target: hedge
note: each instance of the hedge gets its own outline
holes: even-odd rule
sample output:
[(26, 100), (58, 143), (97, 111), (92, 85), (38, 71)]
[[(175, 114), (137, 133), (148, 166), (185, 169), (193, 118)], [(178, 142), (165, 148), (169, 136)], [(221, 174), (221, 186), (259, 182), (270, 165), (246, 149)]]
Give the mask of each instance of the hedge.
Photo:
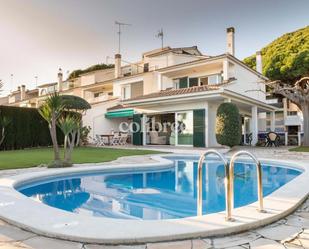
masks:
[[(6, 129), (6, 136), (3, 143), (0, 148), (0, 150), (8, 150), (21, 149), (35, 147), (47, 146), (51, 146), (52, 144), (49, 131), (47, 122), (43, 119), (35, 108), (27, 108), (4, 106), (0, 106), (0, 115), (5, 116), (10, 119), (10, 123)], [(59, 129), (57, 132), (58, 139), (58, 143), (61, 144), (63, 143), (63, 134)]]
[(218, 143), (222, 145), (226, 145), (227, 146), (232, 147), (236, 145), (239, 145), (241, 140), (241, 120), (239, 112), (239, 110), (235, 104), (231, 103), (222, 103), (219, 107), (217, 111), (216, 124), (216, 138)]

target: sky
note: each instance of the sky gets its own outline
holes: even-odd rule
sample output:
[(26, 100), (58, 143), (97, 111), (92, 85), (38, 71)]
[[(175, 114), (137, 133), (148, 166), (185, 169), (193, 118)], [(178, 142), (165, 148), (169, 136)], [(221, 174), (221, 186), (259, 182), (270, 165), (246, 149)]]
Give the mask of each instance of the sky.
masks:
[(242, 59), (256, 52), (273, 40), (283, 34), (309, 25), (309, 0), (158, 0), (0, 0), (0, 78), (4, 83), (4, 90), (2, 96), (23, 83), (30, 89), (36, 88), (36, 75), (38, 85), (56, 81), (59, 66), (63, 69), (65, 78), (69, 72), (78, 69), (82, 69), (94, 64), (103, 63), (113, 63), (113, 58), (118, 48), (117, 28), (115, 21), (132, 24), (123, 28), (121, 47), (122, 60), (133, 62), (140, 60), (142, 53), (160, 47), (162, 42), (155, 36), (162, 27), (164, 31), (164, 45), (173, 47), (190, 46), (197, 45), (201, 52), (208, 55), (214, 55), (226, 53), (226, 27), (235, 27), (235, 56)]

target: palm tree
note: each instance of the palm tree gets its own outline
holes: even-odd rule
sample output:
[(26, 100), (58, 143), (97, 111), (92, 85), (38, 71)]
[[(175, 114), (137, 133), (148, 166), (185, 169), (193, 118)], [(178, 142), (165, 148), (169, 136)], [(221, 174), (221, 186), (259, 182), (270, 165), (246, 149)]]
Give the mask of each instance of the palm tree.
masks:
[(65, 117), (63, 117), (58, 121), (58, 125), (64, 135), (64, 165), (67, 166), (71, 166), (72, 164), (71, 160), (73, 149), (75, 144), (76, 138), (78, 131), (80, 128), (80, 124), (81, 120), (79, 119), (77, 115), (69, 114)]
[(63, 112), (64, 108), (63, 102), (58, 93), (53, 93), (47, 98), (42, 106), (38, 110), (40, 114), (48, 123), (50, 133), (53, 146), (54, 154), (54, 163), (57, 164), (60, 162), (60, 156), (59, 147), (57, 139), (57, 120), (59, 119)]

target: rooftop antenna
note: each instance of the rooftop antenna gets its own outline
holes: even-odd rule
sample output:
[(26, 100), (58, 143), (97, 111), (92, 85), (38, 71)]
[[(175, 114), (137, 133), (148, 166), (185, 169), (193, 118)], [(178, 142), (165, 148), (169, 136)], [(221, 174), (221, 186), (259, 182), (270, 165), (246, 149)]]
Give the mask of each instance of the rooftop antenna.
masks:
[(35, 90), (37, 88), (38, 84), (38, 76), (36, 74), (35, 79)]
[(121, 32), (122, 34), (121, 30), (121, 26), (131, 26), (131, 24), (123, 23), (116, 21), (115, 20), (115, 24), (118, 25), (118, 33), (117, 31), (118, 37), (118, 54), (120, 54), (121, 42)]
[(164, 38), (164, 33), (162, 27), (158, 32), (156, 36), (156, 37), (161, 39), (161, 48), (163, 49), (164, 42), (163, 44)]
[(14, 76), (11, 72), (10, 76), (11, 82), (11, 91), (12, 91), (16, 90), (14, 89), (13, 78)]

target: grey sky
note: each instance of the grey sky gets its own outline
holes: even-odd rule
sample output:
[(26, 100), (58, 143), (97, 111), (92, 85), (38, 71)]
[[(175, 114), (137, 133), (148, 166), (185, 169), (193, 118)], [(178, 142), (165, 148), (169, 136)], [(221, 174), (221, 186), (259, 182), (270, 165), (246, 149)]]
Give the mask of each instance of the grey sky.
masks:
[(14, 74), (13, 80), (14, 88), (18, 85), (25, 84), (30, 88), (35, 88), (35, 75), (37, 75), (39, 84), (56, 81), (57, 68), (62, 67), (64, 72), (87, 67), (93, 64), (105, 62), (107, 56), (113, 56), (117, 48), (117, 28), (114, 23), (116, 20), (133, 24), (123, 30), (122, 53), (124, 60), (133, 62), (139, 60), (142, 52), (160, 47), (160, 40), (154, 36), (162, 26), (165, 34), (165, 44), (173, 47), (197, 45), (204, 54), (215, 55), (225, 52), (225, 29), (230, 26), (234, 26), (236, 30), (236, 56), (241, 59), (251, 54), (282, 34), (309, 25), (309, 18), (308, 14), (309, 0), (190, 0), (65, 0), (0, 0), (0, 77), (5, 83), (5, 87), (7, 91), (12, 88), (10, 74)]

